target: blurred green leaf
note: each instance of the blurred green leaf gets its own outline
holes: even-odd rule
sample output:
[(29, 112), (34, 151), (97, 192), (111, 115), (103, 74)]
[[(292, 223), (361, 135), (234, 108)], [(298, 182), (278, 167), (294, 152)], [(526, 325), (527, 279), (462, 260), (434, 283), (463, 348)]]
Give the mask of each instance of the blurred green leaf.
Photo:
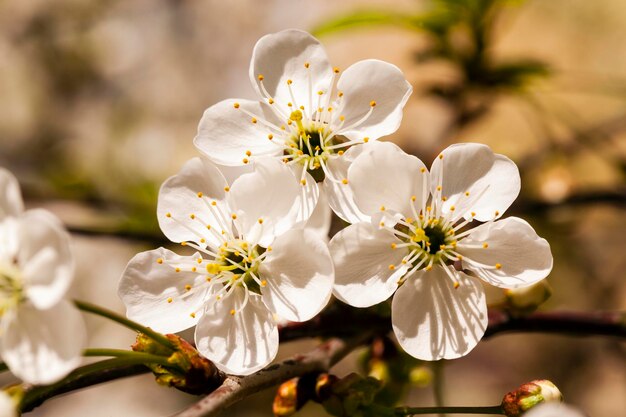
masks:
[(350, 28), (363, 26), (382, 25), (404, 26), (411, 29), (415, 29), (419, 19), (411, 15), (399, 13), (380, 11), (359, 11), (324, 23), (312, 29), (312, 33), (317, 36), (323, 35), (340, 31)]

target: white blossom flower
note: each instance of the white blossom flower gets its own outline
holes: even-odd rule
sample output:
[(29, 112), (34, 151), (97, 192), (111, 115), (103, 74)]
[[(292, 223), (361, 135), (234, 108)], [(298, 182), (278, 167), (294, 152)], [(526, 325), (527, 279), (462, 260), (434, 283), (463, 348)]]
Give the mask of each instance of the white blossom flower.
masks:
[(119, 294), (127, 308), (128, 317), (161, 332), (177, 332), (196, 325), (195, 338), (198, 350), (225, 372), (242, 375), (253, 373), (272, 361), (278, 349), (278, 332), (276, 323), (279, 318), (295, 321), (308, 320), (319, 312), (329, 301), (334, 280), (334, 270), (327, 244), (317, 232), (303, 227), (311, 214), (314, 198), (303, 199), (300, 184), (292, 171), (280, 161), (271, 158), (257, 159), (252, 172), (240, 176), (229, 186), (223, 175), (213, 163), (206, 159), (194, 158), (185, 164), (179, 173), (166, 181), (160, 190), (157, 213), (161, 229), (169, 239), (196, 250), (192, 256), (180, 256), (163, 248), (138, 254), (129, 263), (120, 283)]
[(73, 276), (73, 260), (69, 246), (69, 237), (56, 217), (44, 210), (24, 210), (18, 183), (14, 176), (0, 167), (0, 326), (1, 330), (0, 355), (14, 375), (32, 384), (47, 384), (62, 378), (79, 365), (86, 337), (81, 315), (73, 305), (63, 299)]
[[(216, 104), (205, 111), (194, 142), (197, 148), (216, 163), (230, 166), (247, 164), (258, 156), (271, 156), (284, 161), (299, 173), (302, 184), (325, 179), (324, 183), (331, 193), (347, 191), (339, 186), (345, 178), (342, 172), (346, 161), (341, 157), (349, 147), (372, 141), (396, 131), (401, 121), (403, 108), (413, 90), (397, 66), (378, 60), (363, 60), (352, 65), (341, 74), (339, 69), (331, 67), (324, 49), (317, 39), (305, 32), (297, 30), (287, 30), (274, 34), (266, 35), (258, 41), (254, 49), (249, 72), (252, 84), (261, 100), (228, 99)], [(343, 200), (329, 196), (331, 206)]]
[[(523, 220), (515, 217), (498, 220), (519, 194), (520, 180), (516, 165), (506, 157), (493, 153), (487, 146), (478, 144), (458, 144), (445, 149), (434, 161), (430, 173), (420, 160), (403, 152), (395, 144), (378, 142), (366, 145), (347, 171), (347, 184), (354, 196), (353, 203), (362, 214), (362, 221), (352, 224), (332, 238), (330, 246), (336, 272), (335, 296), (351, 305), (363, 308), (384, 301), (397, 291), (392, 302), (392, 325), (399, 342), (410, 355), (426, 360), (450, 359), (466, 355), (483, 336), (487, 323), (487, 312), (484, 291), (479, 278), (497, 287), (514, 288), (530, 285), (546, 277), (552, 266), (552, 257), (548, 243), (537, 235), (531, 226)], [(476, 221), (483, 223), (475, 227)]]

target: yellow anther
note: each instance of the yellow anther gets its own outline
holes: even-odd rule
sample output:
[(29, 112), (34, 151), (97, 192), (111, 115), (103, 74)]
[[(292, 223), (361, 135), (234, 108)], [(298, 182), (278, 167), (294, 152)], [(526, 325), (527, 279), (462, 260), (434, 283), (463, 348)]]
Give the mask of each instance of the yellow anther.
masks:
[(372, 107), (375, 107), (377, 103), (375, 103), (377, 102), (372, 100), (370, 103), (371, 108)]
[(436, 187), (437, 192), (438, 191), (441, 191), (442, 189), (442, 188), (440, 185)]
[(443, 154), (441, 154), (437, 157), (440, 159), (443, 159)]
[(386, 209), (384, 205), (380, 207), (380, 211), (385, 211)]
[(201, 243), (206, 243), (206, 239), (202, 238), (200, 240)]
[(341, 120), (339, 121), (343, 121), (341, 122), (345, 121), (345, 116), (341, 115), (340, 115), (339, 119)]
[(301, 109), (299, 110), (303, 110), (306, 108), (302, 105), (298, 107)]
[(170, 303), (174, 302), (173, 301), (173, 300), (170, 296), (168, 299), (167, 297), (167, 302)]
[(304, 67), (308, 69), (310, 67), (310, 63), (309, 62), (305, 62), (304, 65)]
[(306, 179), (302, 179), (300, 182), (302, 186), (303, 184), (303, 186), (306, 185), (307, 181), (306, 183)]
[(388, 268), (390, 269), (388, 270), (395, 270), (395, 265), (391, 264), (390, 264)]
[(288, 102), (287, 105), (289, 107), (293, 107), (293, 104), (290, 102)]
[(172, 214), (171, 216), (171, 213), (167, 212), (169, 213), (167, 213), (164, 215), (168, 218), (171, 218)]
[(234, 309), (231, 309), (230, 311), (230, 315), (233, 315), (234, 316), (236, 312)]
[(285, 125), (281, 125), (280, 128), (282, 130), (286, 130), (286, 126)]
[(203, 193), (202, 192), (198, 192), (197, 195), (198, 198), (202, 198), (203, 197)]
[(249, 163), (249, 159), (247, 158), (243, 158), (242, 161), (244, 164), (248, 164)]
[(465, 194), (465, 196), (469, 196), (470, 194), (470, 192), (466, 191)]
[(348, 179), (347, 178), (343, 178), (345, 179), (342, 179), (342, 183), (345, 185), (349, 184), (348, 183)]
[(456, 289), (459, 288), (460, 285), (459, 282), (455, 281), (454, 281), (453, 285), (455, 290)]
[(263, 219), (261, 218), (259, 218), (258, 221), (259, 224), (263, 224)]
[(475, 217), (476, 215), (476, 213), (474, 212), (472, 212), (470, 213), (472, 217)]
[(416, 201), (416, 196), (414, 195), (412, 196), (411, 197), (411, 201), (414, 202)]
[(272, 247), (270, 246), (268, 246), (267, 249), (268, 252), (272, 251)]
[(500, 213), (497, 209), (495, 212), (495, 216), (499, 216)]
[(208, 225), (206, 226), (207, 230), (211, 230), (211, 225)]
[(338, 97), (343, 97), (343, 95), (344, 95), (342, 91), (338, 91)]
[(212, 201), (211, 204), (212, 206), (216, 206), (217, 204), (217, 202), (216, 201)]
[(365, 137), (363, 140), (364, 143), (368, 143), (369, 141), (369, 137)]
[(296, 111), (291, 112), (289, 119), (297, 122), (302, 120), (303, 116), (303, 115), (302, 111), (298, 110), (294, 110)]
[(200, 258), (197, 258), (197, 263), (200, 264), (201, 264), (203, 260), (200, 256)]
[(190, 312), (190, 317), (195, 318), (196, 316), (196, 314), (192, 312), (191, 314)]
[(224, 189), (225, 192), (229, 192), (230, 190), (231, 189), (227, 186), (225, 186)]
[(488, 248), (489, 246), (487, 242), (486, 242), (484, 243), (483, 243), (482, 247), (484, 248)]
[(240, 104), (236, 102), (233, 104), (233, 106), (235, 109), (239, 109), (240, 108)]
[(425, 173), (426, 172), (426, 168), (423, 167), (420, 169), (421, 173)]
[(414, 220), (410, 217), (407, 217), (406, 220), (407, 223), (413, 223)]
[(502, 266), (500, 263), (496, 263), (495, 266), (495, 268), (499, 270), (500, 268), (501, 270)]
[(443, 196), (442, 199), (443, 202), (447, 201), (448, 198), (445, 196)]
[(333, 108), (332, 107), (328, 107), (327, 110), (328, 112), (332, 112)]
[(385, 225), (385, 223), (383, 222), (381, 222), (379, 223), (380, 227), (384, 227)]
[(294, 82), (290, 79), (289, 79), (286, 81), (288, 85), (290, 85)]
[(455, 206), (450, 206), (450, 211), (454, 211), (455, 210)]
[(340, 156), (341, 156), (345, 153), (343, 152), (345, 151), (341, 150), (336, 153)]
[(211, 282), (211, 277), (207, 276), (206, 279), (207, 282)]
[(163, 258), (159, 258), (155, 261), (159, 264), (163, 264), (164, 261)]
[(191, 220), (195, 219), (195, 214), (190, 214), (190, 219), (193, 219)]
[(316, 93), (320, 96), (324, 94), (325, 93), (321, 90), (320, 90)]
[(272, 103), (273, 105), (275, 101), (271, 98), (270, 99), (269, 97), (268, 102), (271, 106)]
[(255, 124), (257, 123), (257, 119), (253, 117), (252, 116), (251, 121), (254, 125)]
[(267, 136), (269, 140), (272, 140), (274, 136), (272, 134), (268, 134), (268, 136)]
[(431, 206), (427, 206), (426, 209), (426, 211), (430, 212), (432, 209), (432, 207)]
[(186, 291), (190, 291), (192, 287), (190, 284), (186, 284), (188, 285), (185, 285), (185, 289)]
[(179, 273), (180, 271), (181, 273), (181, 269), (179, 268), (175, 268), (175, 272)]
[(439, 249), (441, 250), (445, 250), (446, 249), (446, 245), (445, 244), (441, 244), (443, 245), (440, 245)]
[(216, 300), (220, 300), (222, 298), (221, 295), (217, 295), (219, 296), (216, 296)]
[(264, 287), (267, 286), (267, 282), (266, 280), (262, 280), (260, 284), (262, 286), (260, 287)]
[(338, 74), (340, 71), (341, 70), (337, 67), (333, 67), (335, 68), (333, 70), (335, 74)]
[(261, 74), (259, 74), (257, 78), (258, 78), (259, 82), (260, 81), (264, 80), (264, 76)]
[(457, 260), (461, 261), (462, 259), (463, 261), (463, 256), (462, 255), (458, 255), (457, 258)]
[(219, 273), (220, 271), (220, 265), (219, 265), (215, 263), (210, 263), (206, 265), (206, 268), (207, 272), (214, 275)]
[(429, 265), (425, 267), (425, 270), (428, 271), (432, 270), (432, 265)]
[(185, 246), (188, 244), (186, 243), (188, 242), (184, 241), (180, 243), (181, 246)]
[(397, 248), (397, 244), (395, 243), (391, 243), (391, 245), (390, 245), (392, 249), (396, 249)]
[(252, 154), (253, 153), (249, 150), (246, 150), (245, 153), (247, 156), (251, 156)]

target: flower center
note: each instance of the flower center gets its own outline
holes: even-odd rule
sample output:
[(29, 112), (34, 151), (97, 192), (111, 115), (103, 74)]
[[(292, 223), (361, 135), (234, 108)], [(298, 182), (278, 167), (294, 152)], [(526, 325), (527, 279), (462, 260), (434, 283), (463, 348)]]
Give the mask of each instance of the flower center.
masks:
[(0, 264), (0, 316), (4, 315), (5, 312), (13, 308), (24, 300), (24, 294), (21, 276), (18, 269), (14, 266)]
[(418, 267), (424, 265), (426, 269), (430, 269), (433, 265), (442, 263), (447, 264), (453, 263), (456, 257), (451, 254), (456, 246), (455, 234), (453, 228), (443, 222), (443, 219), (430, 219), (426, 221), (419, 219), (415, 220), (410, 218), (399, 221), (401, 222), (395, 228), (404, 234), (399, 236), (407, 245), (409, 252), (408, 263), (414, 267)]
[(220, 249), (220, 257), (215, 259), (216, 262), (207, 264), (206, 268), (209, 273), (221, 275), (226, 279), (223, 283), (224, 287), (231, 286), (243, 286), (255, 293), (260, 294), (260, 288), (267, 284), (258, 278), (258, 269), (262, 259), (261, 255), (267, 251), (258, 245), (250, 249), (248, 242), (239, 240), (234, 240), (229, 242), (224, 243)]

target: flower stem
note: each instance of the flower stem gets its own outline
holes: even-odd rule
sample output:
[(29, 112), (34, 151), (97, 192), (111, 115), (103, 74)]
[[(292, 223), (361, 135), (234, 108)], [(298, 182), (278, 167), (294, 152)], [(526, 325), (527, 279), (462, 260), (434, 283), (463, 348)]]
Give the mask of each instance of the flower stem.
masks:
[(394, 409), (394, 416), (408, 416), (430, 414), (442, 414), (446, 413), (465, 414), (480, 414), (505, 415), (500, 405), (495, 406), (485, 406), (481, 407), (463, 406), (435, 407), (398, 407)]
[(75, 305), (81, 310), (87, 312), (101, 316), (109, 319), (125, 326), (131, 329), (144, 334), (148, 336), (155, 341), (173, 350), (175, 349), (174, 345), (163, 335), (151, 329), (124, 317), (112, 311), (87, 302), (74, 300)]
[(130, 359), (133, 363), (138, 362), (142, 364), (157, 364), (175, 369), (177, 366), (170, 363), (167, 357), (140, 352), (129, 351), (127, 350), (102, 348), (95, 349), (85, 349), (82, 356), (91, 357), (104, 357), (111, 356), (117, 358)]

